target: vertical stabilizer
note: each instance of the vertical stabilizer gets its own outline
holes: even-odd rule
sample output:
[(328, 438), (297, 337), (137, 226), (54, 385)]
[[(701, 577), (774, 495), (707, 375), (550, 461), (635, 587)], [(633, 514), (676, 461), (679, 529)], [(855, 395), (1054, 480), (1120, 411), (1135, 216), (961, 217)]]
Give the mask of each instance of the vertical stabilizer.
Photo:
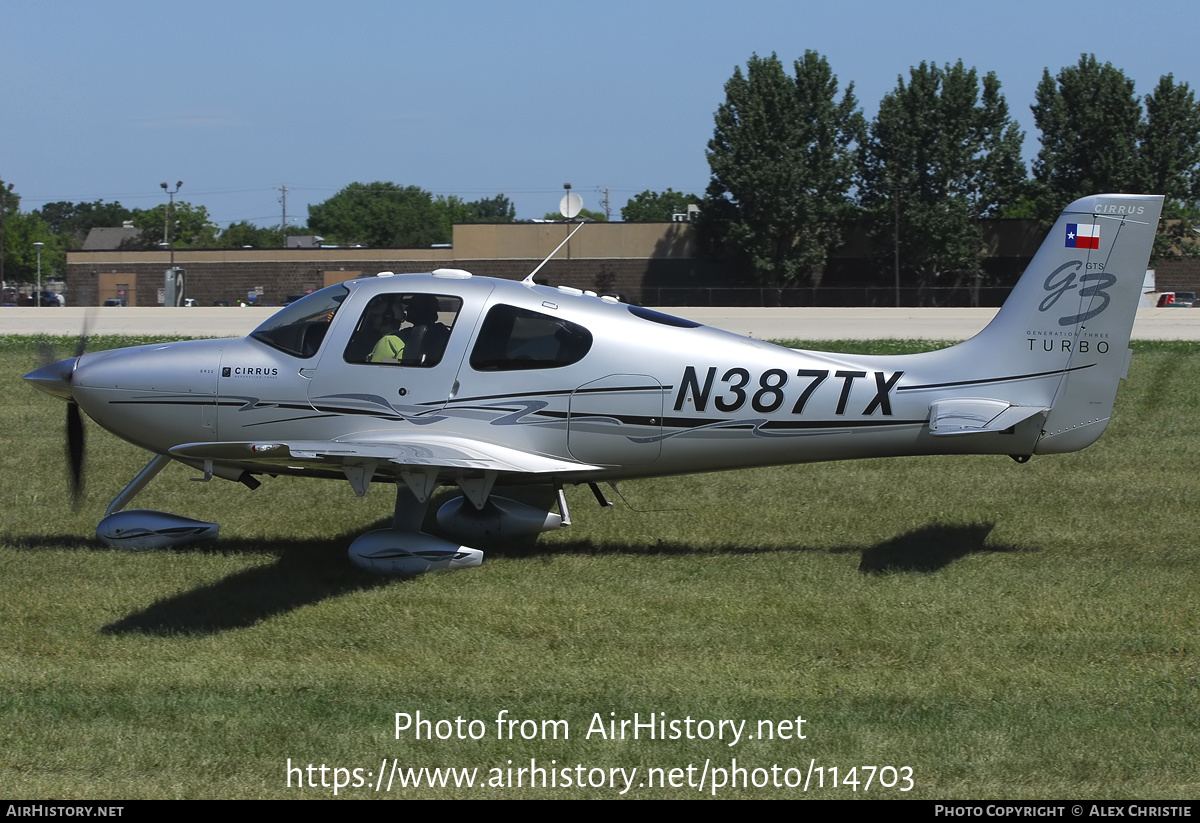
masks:
[(1118, 383), (1125, 375), (1129, 360), (1128, 344), (1162, 207), (1161, 195), (1094, 195), (1076, 201), (1064, 210), (997, 316), (980, 334), (963, 345), (971, 354), (999, 359), (1012, 374), (1062, 372), (1035, 453), (1067, 452), (1084, 448), (1099, 438), (1111, 414)]

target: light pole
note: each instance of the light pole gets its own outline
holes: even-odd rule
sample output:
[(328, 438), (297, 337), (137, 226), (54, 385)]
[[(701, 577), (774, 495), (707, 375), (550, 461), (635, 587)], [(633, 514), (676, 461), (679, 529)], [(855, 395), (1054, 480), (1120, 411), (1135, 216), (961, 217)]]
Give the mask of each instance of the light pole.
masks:
[(175, 186), (174, 190), (170, 190), (166, 182), (159, 183), (161, 187), (169, 196), (169, 201), (164, 220), (164, 242), (168, 247), (170, 255), (170, 268), (174, 269), (173, 254), (173, 249), (170, 238), (170, 222), (173, 209), (173, 198), (183, 185), (182, 181), (178, 181)]
[(42, 292), (41, 281), (41, 255), (44, 242), (37, 241), (32, 244), (36, 247), (37, 255), (37, 291), (36, 306), (41, 308), (41, 296)]

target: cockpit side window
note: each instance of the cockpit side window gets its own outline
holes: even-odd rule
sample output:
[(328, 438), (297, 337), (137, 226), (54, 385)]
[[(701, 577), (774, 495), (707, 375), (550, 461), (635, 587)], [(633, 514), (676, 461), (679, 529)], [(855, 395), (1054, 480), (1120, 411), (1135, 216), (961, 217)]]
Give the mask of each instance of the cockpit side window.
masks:
[(562, 318), (508, 305), (498, 305), (489, 309), (470, 357), (470, 366), (477, 371), (498, 371), (555, 368), (573, 364), (583, 359), (592, 345), (592, 334), (585, 327)]
[(343, 358), (347, 363), (431, 367), (440, 363), (452, 330), (462, 305), (461, 298), (444, 295), (401, 293), (379, 294), (368, 302), (344, 351)]
[(251, 337), (272, 347), (301, 358), (310, 358), (317, 353), (334, 316), (350, 292), (344, 285), (334, 285), (311, 294), (291, 304), (275, 314), (251, 333)]

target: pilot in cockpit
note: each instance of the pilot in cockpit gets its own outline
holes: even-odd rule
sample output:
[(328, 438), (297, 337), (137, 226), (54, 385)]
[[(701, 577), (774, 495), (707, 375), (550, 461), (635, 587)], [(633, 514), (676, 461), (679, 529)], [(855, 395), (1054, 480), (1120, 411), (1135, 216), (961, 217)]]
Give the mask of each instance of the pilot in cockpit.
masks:
[(387, 308), (381, 303), (369, 305), (357, 329), (348, 344), (344, 354), (345, 361), (352, 363), (361, 363), (365, 362), (382, 334), (382, 320)]
[(404, 321), (405, 315), (403, 307), (398, 304), (387, 310), (381, 315), (379, 327), (382, 335), (367, 358), (367, 362), (374, 363), (399, 363), (403, 356), (406, 344), (400, 335), (400, 326)]

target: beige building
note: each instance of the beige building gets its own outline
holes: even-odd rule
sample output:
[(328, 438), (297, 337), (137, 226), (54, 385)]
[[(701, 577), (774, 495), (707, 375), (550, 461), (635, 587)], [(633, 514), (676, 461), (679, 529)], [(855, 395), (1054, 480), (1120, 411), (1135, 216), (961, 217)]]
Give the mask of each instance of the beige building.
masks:
[[(755, 284), (735, 265), (709, 260), (698, 252), (690, 223), (618, 223), (588, 223), (537, 273), (538, 282), (618, 295), (628, 302), (662, 306), (750, 306), (773, 305), (816, 306), (895, 306), (894, 263), (890, 248), (874, 246), (867, 224), (850, 229), (847, 244), (827, 261), (817, 287), (774, 289)], [(516, 223), (512, 224), (464, 224), (453, 226), (453, 243), (445, 247), (413, 249), (325, 248), (175, 250), (175, 265), (186, 270), (186, 295), (201, 305), (248, 300), (276, 306), (289, 298), (347, 279), (389, 271), (404, 273), (456, 267), (480, 275), (522, 280), (569, 235), (574, 223)], [(68, 253), (66, 284), (67, 305), (100, 305), (107, 299), (124, 299), (129, 305), (158, 306), (171, 256), (165, 251), (86, 250)], [(1032, 221), (984, 221), (986, 286), (969, 281), (934, 289), (901, 289), (902, 305), (999, 306), (1043, 239), (1044, 230)], [(1200, 261), (1180, 261), (1157, 265), (1159, 289), (1200, 291)]]
[[(440, 268), (462, 268), (476, 274), (516, 279), (524, 278), (565, 239), (574, 225), (558, 223), (520, 223), (512, 224), (467, 224), (453, 226), (453, 243), (446, 247), (411, 249), (327, 248), (175, 250), (174, 266), (185, 269), (187, 296), (206, 306), (218, 301), (246, 300), (252, 294), (263, 302), (280, 303), (290, 295), (300, 294), (355, 277), (373, 275), (380, 271), (425, 272)], [(696, 256), (691, 227), (684, 223), (593, 223), (582, 228), (539, 273), (538, 281), (614, 294), (640, 301), (645, 289), (665, 285), (718, 284), (726, 281), (730, 273)], [(66, 285), (68, 301), (73, 305), (98, 305), (109, 299), (123, 299), (130, 305), (157, 306), (171, 257), (167, 251), (92, 250), (68, 253)]]

